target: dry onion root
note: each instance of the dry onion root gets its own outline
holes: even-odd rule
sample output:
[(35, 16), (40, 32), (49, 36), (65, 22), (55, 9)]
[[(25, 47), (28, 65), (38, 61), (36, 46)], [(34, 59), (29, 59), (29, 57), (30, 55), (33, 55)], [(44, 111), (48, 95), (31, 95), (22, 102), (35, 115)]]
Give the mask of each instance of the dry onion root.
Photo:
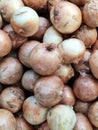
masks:
[(14, 0), (9, 0), (11, 1), (7, 0), (1, 0), (0, 3), (0, 13), (1, 13), (4, 20), (8, 22), (10, 22), (10, 20), (12, 16), (12, 14), (13, 14), (15, 10), (19, 9), (19, 8), (24, 6), (24, 2), (23, 4), (22, 0), (17, 0), (17, 2)]
[(27, 37), (34, 35), (38, 30), (39, 26), (39, 17), (36, 11), (33, 9), (29, 7), (25, 7), (27, 6), (23, 7), (22, 7), (16, 10), (13, 14), (11, 18), (11, 23), (10, 21), (12, 28), (13, 26), (14, 31), (20, 35), (20, 36)]
[(68, 34), (72, 33), (77, 30), (80, 26), (82, 21), (82, 15), (80, 9), (74, 4), (70, 2), (66, 1), (62, 1), (58, 2), (57, 0), (53, 6), (50, 11), (50, 18), (53, 25), (58, 31), (64, 34)]

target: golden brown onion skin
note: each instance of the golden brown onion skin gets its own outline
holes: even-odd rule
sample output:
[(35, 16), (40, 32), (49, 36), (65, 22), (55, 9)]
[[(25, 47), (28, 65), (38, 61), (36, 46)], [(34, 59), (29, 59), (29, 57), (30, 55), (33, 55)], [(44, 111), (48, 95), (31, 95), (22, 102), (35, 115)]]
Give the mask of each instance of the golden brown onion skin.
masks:
[(80, 75), (75, 81), (73, 85), (73, 90), (74, 92), (76, 97), (82, 101), (86, 102), (90, 102), (96, 99), (98, 95), (98, 82), (92, 75), (88, 74), (83, 76)]
[(8, 33), (9, 37), (11, 38), (12, 44), (13, 49), (16, 49), (20, 47), (23, 43), (27, 41), (27, 39), (28, 38), (24, 37), (21, 36), (16, 33), (15, 32), (9, 23), (8, 25), (6, 25), (3, 29), (4, 31)]
[(0, 100), (2, 108), (6, 109), (12, 112), (13, 113), (14, 113), (18, 112), (21, 108), (25, 99), (25, 95), (23, 91), (19, 88), (15, 86), (10, 86), (12, 87), (8, 87), (4, 89), (1, 93), (0, 97), (1, 101)]
[(73, 106), (75, 103), (75, 96), (71, 87), (66, 85), (65, 85), (63, 90), (63, 94), (61, 102), (62, 103), (66, 105)]
[(33, 130), (33, 126), (28, 123), (25, 119), (21, 117), (17, 117), (16, 120), (16, 130)]
[(84, 114), (80, 113), (76, 113), (76, 118), (77, 120), (75, 126), (73, 130), (93, 130), (93, 128), (88, 119)]
[(40, 76), (32, 70), (29, 70), (25, 72), (22, 77), (22, 80), (21, 80), (23, 88), (29, 91), (33, 92), (34, 88), (34, 85), (37, 80)]
[(59, 51), (59, 50), (56, 45), (55, 45), (51, 43), (50, 44), (48, 43), (41, 43), (43, 44), (39, 44), (33, 48), (30, 56), (30, 62), (31, 66), (34, 70), (36, 72), (41, 75), (51, 75), (59, 68), (61, 63), (62, 63), (62, 56)]
[(8, 52), (9, 54), (12, 48), (12, 43), (10, 38), (7, 33), (2, 30), (0, 30), (0, 57), (2, 57), (8, 54)]
[(64, 34), (68, 34), (72, 33), (77, 30), (80, 26), (82, 21), (82, 15), (80, 9), (74, 4), (70, 2), (66, 1), (62, 1), (58, 2), (55, 4), (54, 5), (51, 9), (50, 12), (50, 18), (53, 25), (58, 31)]
[(94, 77), (98, 79), (98, 50), (95, 50), (91, 55), (89, 61), (90, 68), (92, 73)]
[(96, 102), (93, 102), (89, 108), (88, 113), (88, 117), (93, 126), (97, 127), (98, 129), (98, 101), (94, 101)]
[(38, 102), (34, 96), (32, 96), (28, 97), (24, 102), (23, 107), (23, 115), (26, 121), (32, 125), (37, 125), (42, 123), (46, 120), (47, 116), (48, 108), (41, 106)]
[(88, 0), (90, 1), (86, 3), (83, 8), (83, 19), (86, 24), (90, 27), (94, 28), (98, 27), (98, 0)]
[(25, 42), (19, 49), (18, 53), (19, 57), (19, 59), (23, 65), (24, 65), (29, 68), (31, 68), (30, 61), (31, 60), (29, 60), (32, 49), (37, 45), (41, 43), (40, 42), (33, 40), (32, 40)]
[(11, 57), (5, 57), (7, 58), (3, 58), (0, 62), (0, 82), (3, 84), (7, 84), (8, 85), (17, 83), (21, 78), (22, 77), (23, 69), (22, 65), (21, 64), (18, 59)]
[(55, 76), (49, 76), (45, 77), (39, 78), (34, 87), (34, 93), (36, 98), (41, 105), (49, 107), (56, 105), (58, 103), (60, 103), (58, 102), (62, 99), (63, 89), (64, 86), (62, 81), (59, 77)]
[(94, 45), (93, 43), (92, 49), (94, 50), (98, 50), (98, 38), (95, 43)]
[(26, 5), (34, 9), (35, 10), (39, 10), (45, 8), (46, 8), (47, 4), (47, 1), (49, 0), (36, 0), (38, 1), (32, 0), (23, 0), (23, 1), (25, 4)]
[(91, 48), (91, 47), (95, 42), (97, 38), (97, 32), (96, 28), (91, 28), (86, 25), (82, 25), (72, 36), (73, 37), (79, 39), (83, 41), (86, 47), (87, 48)]
[(3, 21), (1, 15), (0, 16), (0, 29), (2, 27), (3, 23)]
[(0, 130), (16, 130), (16, 120), (13, 114), (9, 111), (4, 109), (0, 109)]

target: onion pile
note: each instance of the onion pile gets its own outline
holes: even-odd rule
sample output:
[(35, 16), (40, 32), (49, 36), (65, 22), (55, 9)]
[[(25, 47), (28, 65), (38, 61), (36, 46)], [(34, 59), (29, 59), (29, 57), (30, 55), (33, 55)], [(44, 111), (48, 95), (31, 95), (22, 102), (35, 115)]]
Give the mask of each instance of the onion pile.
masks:
[(98, 27), (98, 0), (16, 0), (0, 0), (0, 130), (98, 130)]

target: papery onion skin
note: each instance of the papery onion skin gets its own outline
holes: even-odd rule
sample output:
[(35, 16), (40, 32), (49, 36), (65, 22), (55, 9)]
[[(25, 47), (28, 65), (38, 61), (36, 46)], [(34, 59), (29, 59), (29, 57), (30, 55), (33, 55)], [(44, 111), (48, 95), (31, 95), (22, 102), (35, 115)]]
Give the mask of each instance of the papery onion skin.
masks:
[(27, 37), (34, 35), (38, 30), (39, 26), (39, 17), (36, 11), (33, 9), (29, 7), (25, 7), (27, 6), (23, 7), (22, 7), (16, 10), (13, 14), (11, 18), (11, 19), (10, 23), (15, 32), (19, 34), (20, 36)]
[(66, 1), (59, 1), (61, 2), (56, 2), (53, 6), (50, 11), (50, 18), (53, 25), (58, 31), (64, 34), (69, 34), (75, 32), (80, 26), (82, 21), (82, 17), (81, 10), (74, 4), (70, 2)]

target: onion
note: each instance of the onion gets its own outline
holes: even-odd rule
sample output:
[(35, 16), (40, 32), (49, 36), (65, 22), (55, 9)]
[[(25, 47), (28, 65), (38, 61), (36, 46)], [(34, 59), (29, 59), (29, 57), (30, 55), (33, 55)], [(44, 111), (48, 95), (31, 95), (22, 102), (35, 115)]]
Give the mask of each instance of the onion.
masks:
[(97, 127), (98, 129), (98, 101), (94, 101), (96, 102), (93, 102), (89, 108), (88, 113), (88, 117), (93, 126)]
[(73, 130), (93, 130), (93, 128), (89, 121), (87, 117), (81, 113), (77, 113), (76, 116), (77, 121), (76, 122), (75, 126)]
[(95, 43), (94, 45), (93, 43), (92, 49), (94, 50), (98, 50), (98, 38)]
[(17, 117), (16, 119), (16, 123), (17, 127), (16, 125), (16, 130), (33, 130), (32, 124), (31, 126), (28, 122), (27, 123), (24, 119), (24, 118)]
[(98, 95), (98, 82), (93, 76), (89, 74), (88, 76), (88, 74), (83, 76), (80, 75), (75, 81), (73, 85), (73, 90), (75, 94), (76, 97), (82, 101), (86, 102), (90, 102), (96, 99)]
[(39, 130), (50, 130), (47, 122), (46, 122), (42, 124), (38, 129)]
[(6, 33), (2, 30), (0, 30), (0, 57), (2, 57), (6, 55), (11, 51), (12, 47), (12, 43), (10, 38), (7, 33)]
[(41, 9), (46, 8), (47, 4), (47, 1), (49, 0), (36, 0), (38, 1), (32, 0), (23, 0), (24, 3), (28, 6), (36, 10), (40, 10)]
[(67, 83), (74, 75), (74, 70), (70, 64), (67, 65), (61, 64), (59, 69), (57, 69), (57, 71), (53, 74), (61, 78), (61, 80), (65, 83)]
[(55, 106), (55, 107), (50, 109), (47, 115), (47, 121), (50, 129), (53, 130), (73, 130), (74, 127), (76, 122), (76, 117), (75, 113), (71, 107), (66, 105), (59, 105)]
[(3, 23), (1, 15), (0, 16), (0, 28), (1, 28)]
[(98, 79), (98, 63), (97, 65), (98, 59), (98, 50), (95, 50), (91, 55), (89, 61), (90, 68), (92, 73), (94, 77)]
[(63, 94), (61, 102), (62, 103), (66, 105), (73, 106), (75, 103), (75, 96), (73, 92), (72, 88), (66, 85), (64, 87)]
[(48, 43), (42, 43), (44, 44), (39, 44), (34, 48), (32, 50), (30, 57), (30, 62), (31, 66), (34, 70), (36, 72), (41, 75), (51, 75), (59, 68), (61, 63), (62, 63), (62, 57), (59, 51), (59, 50), (56, 45), (55, 45), (51, 43), (50, 44)]
[(23, 44), (20, 48), (18, 53), (19, 57), (19, 59), (23, 65), (24, 65), (29, 68), (31, 68), (30, 61), (31, 60), (29, 60), (32, 49), (37, 45), (41, 43), (40, 42), (33, 40), (29, 41), (28, 41)]
[(82, 58), (85, 52), (85, 47), (84, 43), (80, 40), (75, 38), (71, 38), (67, 39), (60, 43), (59, 46), (58, 46), (61, 53), (64, 59), (64, 63), (67, 64), (74, 63), (78, 64), (78, 63)]
[(23, 75), (22, 80), (21, 80), (23, 88), (29, 91), (33, 92), (34, 88), (34, 85), (37, 80), (39, 77), (39, 75), (32, 70), (30, 70), (26, 71)]
[(32, 38), (38, 40), (42, 40), (43, 36), (45, 32), (49, 27), (50, 25), (49, 20), (44, 17), (39, 17), (39, 28), (37, 32), (32, 36)]
[(23, 107), (23, 115), (26, 121), (32, 125), (36, 125), (40, 124), (46, 120), (47, 116), (48, 108), (41, 106), (37, 101), (34, 96), (32, 96), (28, 97), (24, 102)]
[(91, 0), (69, 0), (69, 1), (74, 3), (78, 5), (82, 5), (87, 4), (85, 3)]
[(16, 121), (14, 115), (9, 111), (4, 109), (0, 109), (0, 129), (3, 130), (16, 130)]
[(72, 37), (74, 37), (83, 41), (86, 47), (86, 48), (90, 48), (95, 42), (97, 38), (97, 30), (95, 28), (91, 28), (86, 25), (82, 25), (73, 35)]
[(3, 58), (0, 62), (0, 82), (3, 84), (7, 84), (7, 85), (16, 83), (21, 79), (23, 71), (23, 68), (18, 59), (11, 57), (6, 57), (8, 58)]
[(82, 17), (80, 9), (74, 4), (70, 2), (66, 1), (59, 1), (61, 2), (56, 2), (53, 6), (50, 11), (50, 18), (53, 25), (58, 31), (64, 34), (68, 34), (72, 33), (77, 30), (80, 26), (82, 21)]
[(90, 1), (86, 3), (83, 8), (83, 19), (86, 24), (90, 27), (94, 28), (98, 27), (98, 10), (97, 12), (98, 8), (98, 0), (88, 0)]
[(6, 33), (7, 32), (11, 39), (12, 43), (13, 50), (14, 49), (19, 48), (23, 43), (27, 41), (27, 38), (25, 37), (23, 37), (14, 32), (14, 31), (10, 24), (6, 25), (3, 29)]
[(79, 62), (78, 64), (73, 64), (75, 71), (81, 73), (79, 74), (83, 75), (87, 73), (90, 73), (89, 61), (91, 54), (92, 53), (88, 50), (86, 50), (83, 57)]
[(24, 6), (23, 2), (21, 1), (23, 0), (17, 0), (17, 2), (14, 0), (1, 0), (0, 3), (0, 11), (2, 15), (2, 17), (3, 17), (5, 21), (10, 22), (11, 17), (15, 10), (19, 9), (19, 8)]
[(89, 106), (90, 106), (90, 103), (86, 102), (84, 102), (80, 100), (77, 99), (74, 105), (74, 108), (75, 112), (86, 114), (87, 114)]
[(12, 28), (13, 26), (14, 31), (21, 36), (26, 37), (32, 36), (33, 35), (38, 31), (39, 25), (39, 17), (36, 11), (33, 9), (29, 7), (25, 7), (27, 6), (23, 7), (22, 7), (16, 10), (13, 14), (11, 18), (11, 23), (10, 21)]
[(18, 112), (21, 108), (25, 98), (24, 93), (21, 89), (15, 86), (10, 86), (12, 87), (8, 87), (4, 89), (1, 93), (0, 97), (1, 103), (2, 108), (6, 109), (12, 112), (13, 113), (14, 113)]
[(48, 107), (53, 106), (60, 102), (61, 98), (62, 100), (63, 89), (64, 85), (63, 87), (63, 83), (59, 77), (55, 76), (49, 76), (45, 77), (39, 78), (34, 86), (34, 93), (36, 98), (41, 105), (46, 106)]
[(61, 34), (52, 26), (48, 28), (44, 34), (43, 41), (45, 43), (52, 43), (58, 45), (61, 41), (62, 43), (63, 38)]

